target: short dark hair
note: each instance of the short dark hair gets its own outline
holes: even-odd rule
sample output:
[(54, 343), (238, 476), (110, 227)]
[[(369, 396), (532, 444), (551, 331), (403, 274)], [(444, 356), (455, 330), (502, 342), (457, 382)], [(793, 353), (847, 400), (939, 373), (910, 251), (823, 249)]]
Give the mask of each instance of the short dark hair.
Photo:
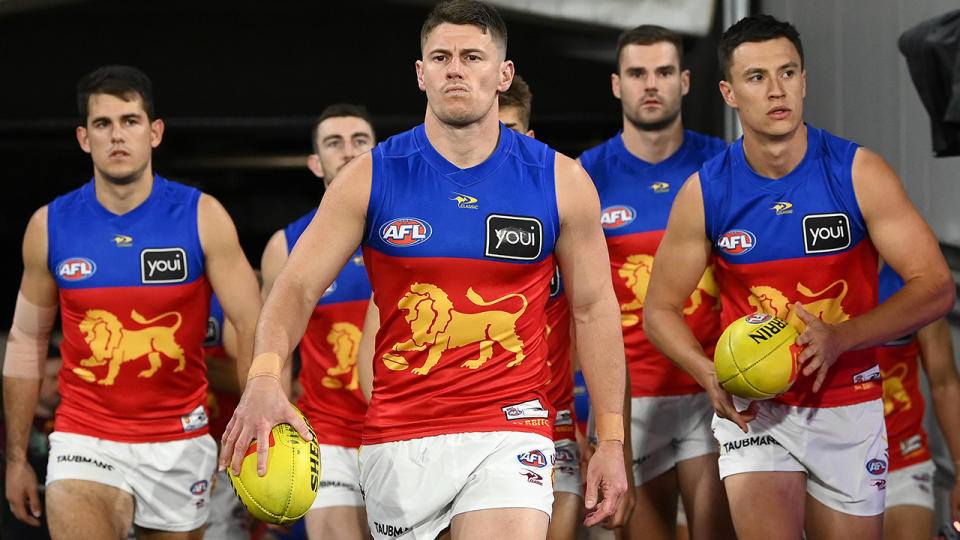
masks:
[(106, 94), (114, 96), (125, 101), (131, 101), (138, 95), (143, 103), (143, 107), (149, 121), (155, 120), (155, 114), (152, 84), (148, 76), (142, 71), (136, 67), (121, 65), (107, 65), (99, 68), (81, 77), (77, 84), (77, 102), (80, 125), (86, 125), (89, 112), (88, 108), (90, 96), (96, 94)]
[(507, 91), (499, 93), (498, 102), (501, 109), (509, 107), (517, 108), (520, 112), (520, 118), (529, 130), (532, 105), (532, 93), (526, 81), (519, 75), (514, 75), (512, 83), (510, 87)]
[(317, 144), (317, 140), (318, 130), (321, 123), (329, 118), (342, 117), (355, 117), (363, 119), (370, 126), (371, 134), (375, 139), (375, 134), (371, 118), (366, 108), (362, 105), (347, 103), (338, 103), (327, 106), (322, 112), (315, 122), (312, 129), (311, 143), (314, 153), (319, 153), (319, 148)]
[(499, 13), (493, 6), (474, 0), (445, 0), (435, 5), (423, 23), (420, 38), (422, 50), (425, 46), (429, 33), (438, 26), (445, 23), (457, 25), (471, 25), (479, 27), (483, 33), (490, 31), (492, 40), (506, 53), (507, 43), (507, 30), (506, 25)]
[(640, 26), (627, 30), (620, 34), (617, 45), (616, 71), (619, 72), (621, 59), (623, 51), (628, 45), (651, 45), (661, 42), (668, 42), (674, 45), (678, 54), (679, 65), (682, 69), (684, 53), (683, 41), (680, 35), (673, 31), (664, 27), (655, 25), (640, 25)]
[(733, 52), (737, 47), (746, 42), (760, 42), (783, 38), (788, 39), (795, 47), (800, 57), (802, 70), (804, 61), (803, 49), (799, 33), (793, 25), (787, 22), (779, 20), (767, 14), (757, 14), (742, 19), (730, 27), (722, 34), (718, 46), (718, 59), (722, 75), (725, 79), (729, 79)]

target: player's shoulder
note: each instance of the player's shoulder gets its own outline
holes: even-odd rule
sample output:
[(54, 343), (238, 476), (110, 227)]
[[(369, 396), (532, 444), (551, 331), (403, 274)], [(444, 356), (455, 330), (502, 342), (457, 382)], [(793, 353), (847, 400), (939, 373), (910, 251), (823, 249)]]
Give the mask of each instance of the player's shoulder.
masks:
[(501, 144), (518, 159), (522, 162), (538, 166), (543, 166), (549, 161), (553, 159), (554, 154), (560, 155), (555, 150), (544, 142), (516, 132), (508, 128), (501, 127), (501, 137), (507, 139), (501, 141)]
[(690, 130), (684, 130), (684, 140), (693, 148), (701, 153), (712, 157), (727, 148), (727, 142), (720, 138)]
[(373, 154), (378, 154), (384, 158), (402, 158), (416, 153), (420, 151), (416, 135), (416, 131), (422, 128), (422, 124), (400, 133), (391, 136), (377, 144), (372, 151)]
[(606, 163), (612, 151), (612, 145), (616, 137), (620, 136), (619, 131), (618, 134), (611, 138), (604, 141), (599, 144), (584, 151), (578, 158), (583, 167), (588, 170), (598, 164)]

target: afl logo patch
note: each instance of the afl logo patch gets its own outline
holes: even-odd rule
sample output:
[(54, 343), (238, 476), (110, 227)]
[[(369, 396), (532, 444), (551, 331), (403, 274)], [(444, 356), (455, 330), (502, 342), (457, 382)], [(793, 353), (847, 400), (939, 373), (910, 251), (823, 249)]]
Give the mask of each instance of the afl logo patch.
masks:
[(534, 451), (522, 453), (517, 456), (519, 462), (524, 465), (534, 467), (541, 468), (547, 466), (547, 460), (545, 455), (539, 450), (532, 450)]
[(536, 217), (490, 214), (486, 220), (485, 256), (493, 258), (527, 261), (533, 261), (538, 259), (541, 253), (543, 245), (543, 225)]
[(636, 211), (631, 207), (623, 205), (615, 205), (602, 210), (601, 224), (604, 229), (615, 229), (631, 224), (636, 218)]
[(145, 249), (141, 251), (141, 283), (146, 284), (163, 284), (178, 283), (186, 281), (188, 274), (186, 253), (184, 249), (179, 247), (170, 248)]
[(190, 492), (195, 495), (202, 495), (206, 491), (209, 484), (207, 480), (199, 480), (191, 485)]
[(762, 324), (772, 319), (772, 315), (765, 313), (756, 313), (751, 315), (746, 316), (744, 319), (747, 323), (754, 324)]
[(426, 221), (416, 218), (398, 218), (390, 221), (382, 225), (379, 230), (380, 237), (389, 244), (399, 247), (411, 247), (425, 242), (432, 235), (432, 228)]
[(882, 460), (878, 459), (872, 459), (866, 463), (866, 468), (869, 473), (873, 475), (880, 475), (886, 472), (887, 468), (886, 462)]
[(86, 279), (92, 276), (96, 271), (96, 265), (92, 260), (81, 257), (75, 257), (63, 261), (57, 265), (57, 275), (64, 280), (73, 281), (78, 281)]
[(804, 243), (804, 250), (806, 254), (815, 254), (842, 251), (851, 245), (851, 239), (850, 222), (848, 216), (843, 213), (833, 213), (829, 214), (812, 214), (804, 216), (803, 221)]
[(724, 233), (719, 237), (716, 243), (717, 247), (729, 255), (741, 255), (748, 252), (753, 249), (756, 244), (756, 238), (754, 234), (746, 230), (735, 229)]

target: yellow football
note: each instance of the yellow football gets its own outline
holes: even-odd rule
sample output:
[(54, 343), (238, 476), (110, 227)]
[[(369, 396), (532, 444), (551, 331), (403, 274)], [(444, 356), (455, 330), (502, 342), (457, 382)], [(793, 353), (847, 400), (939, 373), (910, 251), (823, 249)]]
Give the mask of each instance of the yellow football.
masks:
[(781, 395), (789, 389), (799, 373), (797, 358), (801, 348), (794, 343), (799, 333), (795, 328), (783, 320), (764, 313), (755, 313), (737, 319), (725, 329), (717, 343), (714, 355), (715, 368), (718, 380), (727, 392), (745, 398), (757, 400), (768, 399)]
[[(320, 478), (320, 456), (315, 433), (311, 441), (305, 441), (290, 424), (283, 423), (273, 427), (269, 437), (269, 447), (266, 474), (262, 477), (257, 474), (257, 440), (251, 443), (243, 459), (240, 475), (234, 475), (231, 468), (227, 468), (234, 490), (251, 514), (263, 522), (282, 525), (291, 523), (302, 517), (311, 507), (317, 494)], [(303, 416), (298, 409), (297, 413)]]

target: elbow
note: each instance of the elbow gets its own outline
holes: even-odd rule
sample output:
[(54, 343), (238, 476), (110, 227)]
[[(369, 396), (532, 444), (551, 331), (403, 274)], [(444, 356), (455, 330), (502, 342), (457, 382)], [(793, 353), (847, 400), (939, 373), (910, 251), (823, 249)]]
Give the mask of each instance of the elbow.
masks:
[(942, 282), (935, 297), (935, 304), (937, 308), (937, 318), (945, 316), (953, 310), (956, 299), (956, 286), (949, 272), (946, 277)]

